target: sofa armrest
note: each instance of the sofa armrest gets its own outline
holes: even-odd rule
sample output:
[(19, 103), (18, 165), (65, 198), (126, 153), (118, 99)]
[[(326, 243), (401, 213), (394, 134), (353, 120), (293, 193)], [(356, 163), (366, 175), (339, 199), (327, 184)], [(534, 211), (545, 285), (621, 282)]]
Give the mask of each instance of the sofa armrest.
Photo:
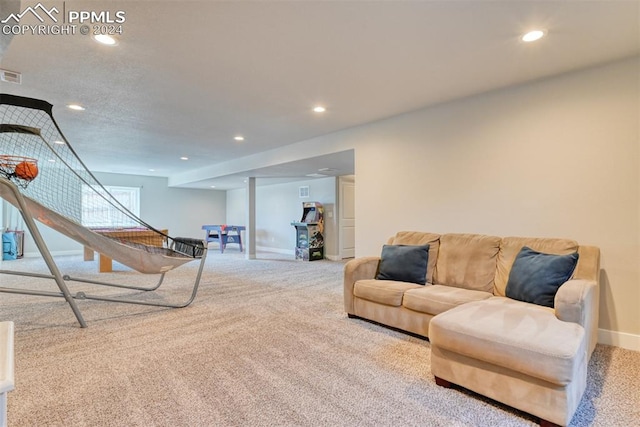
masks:
[(380, 257), (375, 257), (362, 257), (353, 259), (346, 263), (344, 270), (344, 278), (343, 282), (344, 286), (344, 303), (345, 311), (349, 314), (354, 314), (353, 289), (355, 284), (358, 280), (369, 279), (375, 279), (380, 259)]
[(594, 349), (597, 342), (599, 313), (599, 295), (597, 282), (589, 280), (578, 279), (574, 279), (566, 282), (559, 288), (554, 300), (555, 312), (557, 318), (563, 321), (577, 323), (584, 327), (586, 336), (588, 341), (587, 352), (587, 359), (589, 358)]

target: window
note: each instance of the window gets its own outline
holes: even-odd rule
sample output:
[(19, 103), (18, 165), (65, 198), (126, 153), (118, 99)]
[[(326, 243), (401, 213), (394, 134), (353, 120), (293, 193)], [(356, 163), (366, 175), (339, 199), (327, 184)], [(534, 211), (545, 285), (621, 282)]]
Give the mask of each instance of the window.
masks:
[(82, 216), (81, 221), (83, 226), (90, 227), (131, 227), (139, 225), (138, 222), (126, 215), (115, 202), (112, 204), (107, 201), (115, 199), (137, 217), (139, 217), (140, 207), (140, 187), (103, 186), (112, 197), (105, 195), (103, 190), (99, 188), (83, 185), (82, 188)]

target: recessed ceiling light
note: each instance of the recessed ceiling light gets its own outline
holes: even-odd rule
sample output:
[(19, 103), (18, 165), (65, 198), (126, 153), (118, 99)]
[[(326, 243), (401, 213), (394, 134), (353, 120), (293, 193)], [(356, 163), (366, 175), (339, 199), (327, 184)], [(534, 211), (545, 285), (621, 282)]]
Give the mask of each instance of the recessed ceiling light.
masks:
[(113, 37), (109, 35), (101, 34), (93, 36), (94, 40), (102, 44), (110, 46), (114, 46), (117, 45), (117, 40)]
[(543, 30), (533, 30), (528, 32), (521, 37), (521, 40), (525, 42), (532, 42), (541, 39), (547, 33)]
[(68, 107), (68, 108), (73, 110), (80, 111), (84, 111), (85, 109), (86, 108), (78, 104), (70, 104), (66, 106)]
[(322, 106), (315, 106), (313, 109), (314, 112), (318, 113), (322, 113), (326, 111), (326, 108)]
[(182, 156), (184, 157), (180, 157), (181, 160), (188, 160), (188, 157)]
[(239, 141), (244, 141), (244, 137), (239, 135), (237, 136), (236, 137), (235, 135), (234, 140)]
[(154, 170), (156, 169), (150, 169), (147, 171), (152, 172), (156, 171)]
[(216, 188), (216, 186), (215, 185), (211, 185), (210, 188)]
[(55, 139), (54, 144), (63, 145), (65, 144), (65, 142), (61, 140), (56, 140)]

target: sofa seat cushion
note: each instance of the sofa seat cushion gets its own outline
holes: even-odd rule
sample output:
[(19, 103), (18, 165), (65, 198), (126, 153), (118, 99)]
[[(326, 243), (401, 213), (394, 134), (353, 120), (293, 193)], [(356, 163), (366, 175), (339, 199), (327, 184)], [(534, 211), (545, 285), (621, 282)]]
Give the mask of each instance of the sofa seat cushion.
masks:
[(581, 363), (585, 363), (585, 331), (579, 324), (561, 321), (557, 319), (552, 309), (502, 297), (493, 297), (486, 300), (474, 302), (462, 305), (438, 315), (431, 320), (429, 328), (429, 335), (432, 345), (456, 353), (505, 368), (561, 386), (567, 385), (573, 380)]
[(386, 305), (398, 307), (402, 305), (402, 302), (405, 291), (416, 288), (423, 288), (424, 286), (411, 283), (386, 280), (366, 279), (357, 281), (354, 286), (354, 295), (359, 298)]
[(441, 285), (428, 285), (421, 288), (407, 290), (404, 295), (403, 306), (412, 310), (429, 314), (436, 315), (465, 303), (487, 299), (494, 296), (488, 292), (471, 290)]

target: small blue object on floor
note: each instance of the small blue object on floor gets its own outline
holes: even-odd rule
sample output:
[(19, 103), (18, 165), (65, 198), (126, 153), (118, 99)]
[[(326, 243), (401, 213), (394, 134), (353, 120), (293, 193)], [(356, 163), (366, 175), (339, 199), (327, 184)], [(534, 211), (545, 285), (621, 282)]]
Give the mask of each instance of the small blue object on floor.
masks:
[(3, 255), (2, 258), (4, 260), (16, 260), (18, 255), (16, 237), (14, 232), (6, 232), (2, 234)]

